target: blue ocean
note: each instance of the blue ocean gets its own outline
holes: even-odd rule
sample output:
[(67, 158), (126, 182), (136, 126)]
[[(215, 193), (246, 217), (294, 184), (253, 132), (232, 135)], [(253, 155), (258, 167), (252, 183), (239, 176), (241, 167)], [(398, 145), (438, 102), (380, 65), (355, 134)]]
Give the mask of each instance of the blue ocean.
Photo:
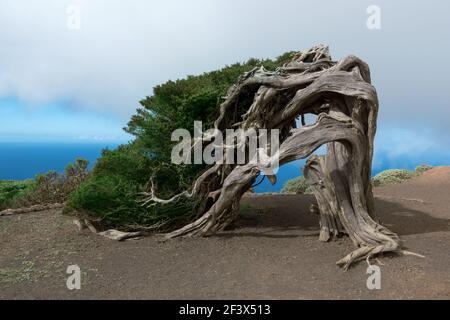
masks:
[[(50, 170), (54, 170), (59, 172), (63, 172), (66, 165), (79, 157), (87, 159), (90, 163), (91, 168), (95, 163), (96, 159), (100, 157), (103, 149), (115, 149), (120, 143), (30, 143), (2, 142), (0, 145), (0, 180), (20, 180), (34, 177), (37, 173), (44, 173)], [(373, 173), (374, 175), (384, 170), (398, 168), (413, 169), (420, 164), (439, 165), (450, 165), (450, 153), (430, 152), (414, 155), (416, 156), (396, 154), (398, 155), (376, 152), (374, 157), (373, 166)], [(301, 167), (305, 164), (305, 160), (300, 160), (285, 165), (279, 168), (277, 175), (277, 183), (272, 185), (266, 179), (254, 189), (257, 192), (276, 192), (280, 190), (285, 182), (294, 177), (301, 175)]]
[(20, 180), (34, 177), (37, 173), (44, 173), (52, 170), (63, 172), (66, 165), (72, 162), (77, 158), (84, 158), (90, 162), (90, 169), (94, 165), (96, 160), (100, 157), (103, 149), (113, 149), (117, 147), (119, 143), (55, 143), (51, 142), (47, 143), (7, 142), (2, 142), (0, 145), (0, 180)]

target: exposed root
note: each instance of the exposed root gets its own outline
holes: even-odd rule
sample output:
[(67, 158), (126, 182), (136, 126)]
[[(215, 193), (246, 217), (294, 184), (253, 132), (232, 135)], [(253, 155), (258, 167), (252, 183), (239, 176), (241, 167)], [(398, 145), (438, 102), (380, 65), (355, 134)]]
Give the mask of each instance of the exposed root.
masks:
[(212, 223), (212, 217), (205, 214), (199, 218), (195, 221), (179, 229), (165, 235), (166, 238), (187, 237), (206, 236), (210, 230)]
[(398, 253), (402, 255), (409, 256), (413, 256), (421, 258), (426, 258), (425, 256), (420, 254), (405, 250), (400, 250)]
[(99, 232), (98, 235), (108, 238), (112, 240), (121, 241), (128, 239), (140, 237), (146, 235), (146, 233), (142, 232), (124, 232), (113, 229), (112, 229), (107, 230), (102, 232)]
[(144, 231), (126, 232), (121, 231), (113, 229), (111, 229), (99, 232), (95, 226), (94, 226), (90, 220), (77, 218), (73, 222), (77, 227), (79, 232), (87, 228), (93, 233), (107, 238), (112, 240), (121, 241), (133, 238), (136, 239), (136, 238), (149, 235), (149, 233)]
[(399, 245), (394, 242), (392, 243), (387, 243), (382, 245), (368, 246), (364, 246), (352, 252), (343, 258), (339, 260), (336, 264), (346, 270), (354, 263), (362, 260), (369, 259), (381, 253), (386, 252), (399, 252)]
[(29, 213), (55, 209), (60, 209), (64, 207), (66, 205), (63, 203), (54, 203), (52, 204), (45, 204), (35, 205), (28, 207), (13, 209), (8, 209), (1, 211), (0, 212), (0, 216), (12, 215), (19, 214)]

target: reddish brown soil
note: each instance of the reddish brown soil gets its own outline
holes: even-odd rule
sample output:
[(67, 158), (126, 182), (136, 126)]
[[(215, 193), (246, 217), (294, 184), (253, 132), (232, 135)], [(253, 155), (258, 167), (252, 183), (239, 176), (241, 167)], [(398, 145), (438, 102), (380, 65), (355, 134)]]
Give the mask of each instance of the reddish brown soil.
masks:
[[(0, 217), (0, 298), (16, 299), (21, 298), (104, 299), (116, 298), (123, 299), (301, 299), (419, 299), (450, 299), (450, 166), (434, 169), (406, 183), (376, 188), (376, 209), (384, 224), (401, 235), (408, 250), (425, 255), (426, 259), (388, 255), (379, 259), (381, 270), (381, 290), (368, 290), (366, 286), (366, 263), (360, 263), (345, 273), (334, 263), (352, 250), (353, 246), (348, 238), (342, 238), (335, 242), (323, 243), (318, 241), (318, 216), (311, 215), (308, 209), (314, 198), (309, 195), (257, 195), (244, 198), (242, 206), (242, 216), (234, 229), (206, 239), (174, 240), (163, 242), (156, 236), (135, 240), (116, 242), (85, 232), (78, 234), (70, 219), (61, 215), (59, 210), (5, 217)], [(66, 267), (72, 264), (80, 265), (82, 273), (82, 290), (69, 291), (66, 287)]]

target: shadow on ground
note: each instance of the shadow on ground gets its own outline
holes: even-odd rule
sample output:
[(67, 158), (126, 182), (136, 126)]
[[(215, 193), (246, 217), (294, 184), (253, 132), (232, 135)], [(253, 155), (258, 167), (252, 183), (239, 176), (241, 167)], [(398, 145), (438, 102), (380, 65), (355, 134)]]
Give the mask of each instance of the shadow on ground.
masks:
[[(309, 213), (310, 204), (316, 203), (313, 195), (298, 196), (294, 195), (271, 195), (269, 196), (256, 196), (243, 198), (240, 217), (228, 232), (217, 234), (216, 237), (239, 237), (248, 236), (274, 238), (292, 238), (304, 236), (314, 236), (319, 234), (319, 216)], [(437, 232), (450, 232), (450, 220), (435, 217), (427, 212), (427, 204), (416, 203), (405, 205), (401, 203), (378, 198), (375, 202), (376, 210), (382, 224), (401, 236)], [(252, 229), (252, 232), (247, 232), (246, 229)], [(413, 207), (423, 207), (422, 210)]]

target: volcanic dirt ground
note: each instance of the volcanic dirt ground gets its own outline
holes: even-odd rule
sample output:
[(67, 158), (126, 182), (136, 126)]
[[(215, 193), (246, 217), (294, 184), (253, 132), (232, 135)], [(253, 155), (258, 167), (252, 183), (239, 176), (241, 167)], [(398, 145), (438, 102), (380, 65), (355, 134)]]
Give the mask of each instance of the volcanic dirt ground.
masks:
[[(158, 236), (120, 242), (109, 240), (86, 231), (79, 233), (70, 219), (57, 210), (0, 217), (0, 299), (50, 299), (240, 299), (450, 299), (450, 167), (437, 167), (405, 183), (376, 188), (376, 210), (383, 224), (400, 235), (406, 249), (421, 254), (426, 258), (388, 254), (370, 263), (379, 265), (381, 272), (381, 290), (367, 289), (367, 264), (364, 260), (345, 272), (334, 263), (354, 249), (348, 236), (326, 244), (318, 241), (318, 216), (311, 214), (308, 208), (315, 198), (310, 195), (247, 195), (242, 201), (240, 218), (233, 229), (207, 238), (162, 241)], [(67, 290), (67, 266), (77, 264), (81, 270), (81, 290)]]

